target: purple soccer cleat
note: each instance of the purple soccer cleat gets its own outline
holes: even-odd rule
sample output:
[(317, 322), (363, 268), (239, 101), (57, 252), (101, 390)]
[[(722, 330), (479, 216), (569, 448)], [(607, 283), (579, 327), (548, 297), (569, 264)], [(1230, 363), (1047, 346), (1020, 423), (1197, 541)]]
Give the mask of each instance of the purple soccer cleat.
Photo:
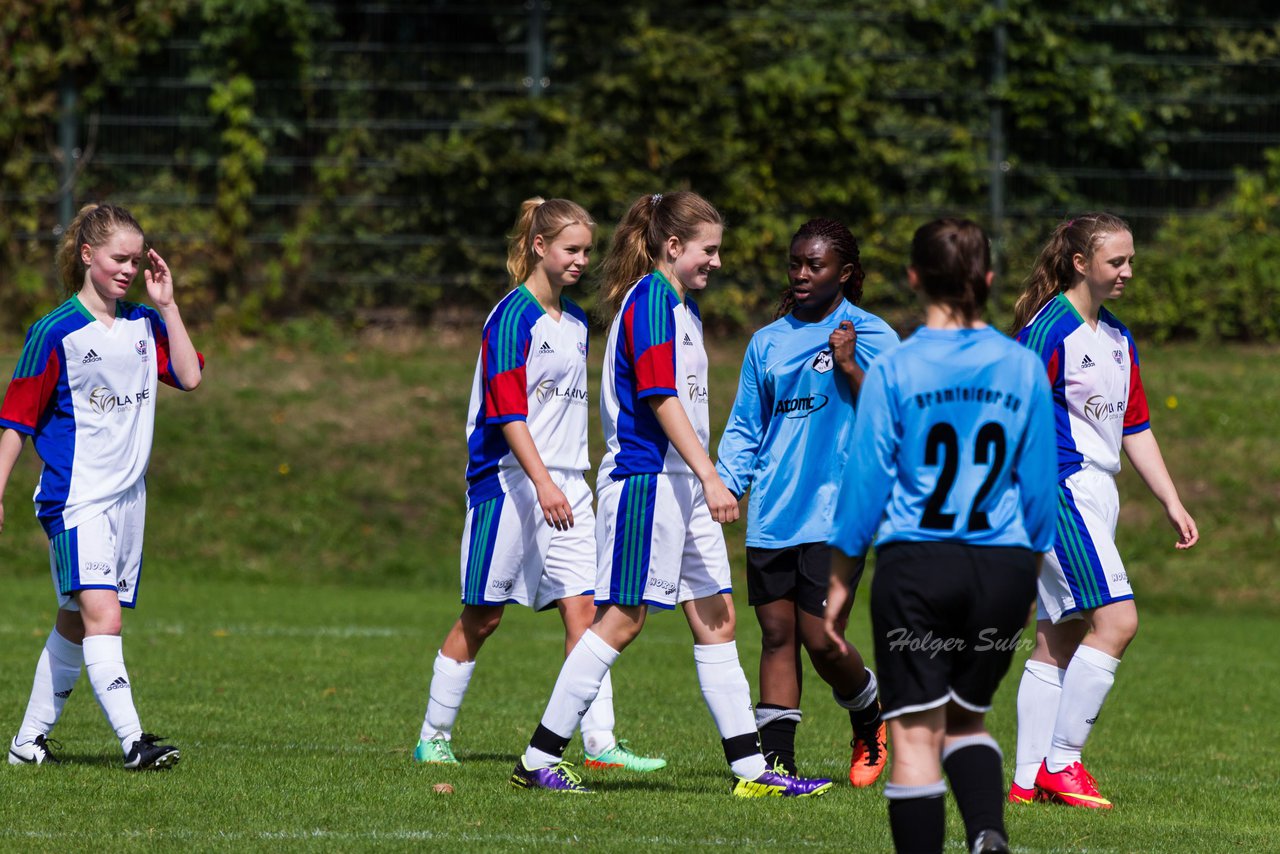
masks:
[(833, 783), (828, 779), (809, 779), (794, 777), (768, 770), (753, 780), (737, 777), (732, 792), (733, 796), (747, 798), (774, 797), (814, 797), (823, 795), (832, 789)]
[(516, 763), (510, 782), (512, 788), (529, 789), (540, 789), (589, 795), (592, 791), (581, 783), (581, 778), (571, 770), (571, 763), (561, 762), (555, 766), (531, 770), (525, 767), (523, 755)]

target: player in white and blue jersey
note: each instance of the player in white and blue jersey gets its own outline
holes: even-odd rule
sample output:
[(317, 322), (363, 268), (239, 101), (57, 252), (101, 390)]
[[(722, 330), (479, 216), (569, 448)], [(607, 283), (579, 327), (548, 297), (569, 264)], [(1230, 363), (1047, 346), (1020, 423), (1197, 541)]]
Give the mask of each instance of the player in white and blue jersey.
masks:
[[(50, 568), (60, 609), (39, 660), (26, 713), (9, 749), (10, 764), (57, 763), (48, 738), (84, 666), (97, 701), (119, 740), (127, 770), (164, 769), (179, 761), (180, 751), (141, 729), (124, 660), (121, 636), (122, 609), (136, 606), (141, 569), (146, 498), (145, 477), (151, 451), (158, 382), (188, 391), (200, 384), (203, 361), (190, 341), (175, 300), (173, 278), (163, 258), (146, 244), (142, 229), (128, 211), (112, 204), (86, 205), (68, 227), (57, 253), (61, 277), (73, 296), (29, 329), (22, 353), (0, 408), (0, 499), (28, 436), (44, 464), (34, 498), (38, 517), (50, 541)], [(150, 264), (143, 277), (154, 308), (124, 300), (145, 258)]]
[(1117, 216), (1090, 212), (1061, 223), (1041, 254), (1015, 310), (1019, 341), (1039, 357), (1053, 387), (1058, 467), (1056, 538), (1039, 579), (1036, 646), (1024, 669), (1018, 695), (1018, 750), (1010, 803), (1046, 800), (1087, 808), (1110, 808), (1111, 802), (1099, 793), (1094, 777), (1082, 764), (1082, 749), (1110, 689), (1122, 654), (1137, 633), (1138, 618), (1131, 585), (1114, 540), (1120, 504), (1114, 478), (1119, 471), (1121, 449), (1160, 502), (1178, 535), (1177, 549), (1191, 548), (1199, 538), (1195, 522), (1182, 505), (1151, 429), (1136, 345), (1128, 330), (1103, 304), (1120, 296), (1132, 275), (1133, 241), (1129, 226)]
[(694, 657), (700, 684), (734, 776), (733, 795), (744, 797), (821, 795), (831, 788), (830, 780), (804, 780), (770, 772), (760, 751), (746, 678), (738, 658), (727, 551), (719, 524), (736, 520), (739, 504), (719, 478), (709, 456), (707, 357), (700, 317), (691, 293), (706, 289), (710, 273), (720, 267), (719, 248), (724, 228), (717, 210), (692, 191), (637, 198), (619, 225), (606, 266), (603, 300), (614, 313), (605, 354), (602, 403), (607, 452), (599, 470), (597, 617), (565, 661), (541, 721), (510, 779), (513, 787), (589, 792), (563, 760), (564, 750), (620, 652), (638, 636), (650, 608), (683, 608), (694, 637)]
[[(578, 283), (589, 262), (595, 223), (582, 207), (568, 200), (532, 198), (523, 202), (509, 246), (507, 265), (514, 287), (491, 312), (484, 326), (468, 413), (467, 510), (460, 567), (462, 611), (436, 654), (427, 707), (413, 759), (420, 763), (457, 764), (452, 745), (454, 724), (471, 680), (479, 650), (500, 623), (506, 604), (517, 604), (541, 610), (557, 607), (564, 623), (566, 655), (595, 617), (596, 545), (592, 493), (582, 473), (589, 467), (587, 366), (588, 330), (586, 314), (562, 292)], [(582, 720), (587, 765), (650, 772), (666, 766), (665, 760), (638, 755), (615, 737), (611, 686), (606, 684)]]
[(899, 851), (942, 852), (945, 841), (945, 771), (966, 827), (966, 851), (1009, 851), (1003, 822), (1002, 757), (983, 720), (1000, 681), (1008, 669), (1034, 596), (1039, 555), (1052, 541), (1055, 478), (1050, 391), (1038, 360), (980, 319), (992, 278), (989, 243), (981, 228), (968, 220), (942, 219), (920, 227), (913, 238), (908, 279), (925, 304), (925, 326), (872, 364), (861, 389), (851, 452), (837, 498), (831, 544), (834, 550), (826, 623), (829, 636), (841, 648), (855, 562), (875, 541), (877, 564), (872, 587), (871, 614), (884, 717), (889, 723), (894, 750), (886, 790), (893, 841)]
[(806, 650), (818, 674), (831, 686), (836, 702), (849, 711), (852, 731), (849, 779), (854, 786), (871, 786), (886, 764), (885, 728), (880, 718), (875, 678), (854, 646), (842, 652), (830, 644), (822, 628), (830, 569), (829, 545), (835, 489), (850, 453), (857, 389), (865, 369), (880, 353), (898, 344), (898, 336), (884, 321), (858, 307), (864, 279), (857, 242), (842, 222), (818, 217), (803, 224), (790, 241), (789, 284), (775, 321), (754, 334), (744, 356), (737, 396), (718, 449), (717, 469), (729, 490), (739, 497), (750, 490), (746, 542), (748, 603), (754, 607), (761, 630), (760, 693), (755, 713), (766, 761), (796, 775), (795, 734), (801, 715), (800, 647)]

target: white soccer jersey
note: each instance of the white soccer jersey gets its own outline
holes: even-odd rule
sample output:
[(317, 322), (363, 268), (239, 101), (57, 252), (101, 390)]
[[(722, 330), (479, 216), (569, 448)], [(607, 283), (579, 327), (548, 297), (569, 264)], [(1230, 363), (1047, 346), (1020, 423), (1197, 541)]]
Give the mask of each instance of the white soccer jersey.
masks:
[(522, 284), (498, 303), (485, 322), (481, 352), (476, 365), (467, 424), (469, 459), (467, 473), (469, 503), (474, 506), (509, 490), (510, 478), (526, 476), (500, 429), (508, 421), (525, 420), (544, 465), (551, 469), (585, 471), (589, 466), (587, 431), (588, 414), (587, 365), (588, 329), (584, 311), (571, 301), (563, 297), (561, 320), (553, 320)]
[(44, 468), (34, 497), (41, 522), (50, 538), (100, 513), (145, 476), (152, 444), (157, 379), (181, 389), (169, 363), (168, 336), (163, 322), (156, 310), (135, 303), (117, 302), (117, 314), (110, 328), (96, 319), (75, 296), (30, 328), (20, 360), (0, 408), (0, 425), (32, 436)]
[(608, 481), (640, 474), (692, 472), (667, 437), (646, 399), (657, 396), (677, 396), (702, 446), (709, 451), (710, 429), (709, 419), (708, 364), (698, 306), (688, 294), (682, 302), (663, 274), (655, 272), (640, 280), (628, 293), (611, 327), (604, 359), (601, 404), (606, 450), (598, 475), (598, 488)]
[(1063, 294), (1047, 303), (1018, 335), (1018, 340), (1037, 354), (1046, 365), (1055, 400), (1055, 411), (1060, 481), (1086, 466), (1113, 475), (1119, 471), (1123, 436), (1150, 429), (1148, 407), (1140, 376), (1137, 349), (1127, 329), (1105, 308), (1101, 310), (1096, 330), (1087, 324)]

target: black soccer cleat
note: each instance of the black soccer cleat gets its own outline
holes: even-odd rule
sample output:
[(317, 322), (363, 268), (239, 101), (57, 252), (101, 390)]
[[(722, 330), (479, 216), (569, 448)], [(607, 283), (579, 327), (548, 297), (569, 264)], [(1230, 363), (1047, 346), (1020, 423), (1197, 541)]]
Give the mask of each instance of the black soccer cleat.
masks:
[(170, 768), (180, 760), (180, 752), (176, 747), (159, 743), (162, 737), (144, 732), (134, 744), (125, 759), (124, 767), (129, 770), (160, 770)]

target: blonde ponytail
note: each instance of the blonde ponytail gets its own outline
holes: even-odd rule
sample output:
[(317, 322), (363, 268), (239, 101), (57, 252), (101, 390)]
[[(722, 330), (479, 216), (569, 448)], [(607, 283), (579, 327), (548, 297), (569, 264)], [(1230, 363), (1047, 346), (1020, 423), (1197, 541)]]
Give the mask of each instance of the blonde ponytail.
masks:
[(1046, 304), (1075, 283), (1077, 272), (1074, 265), (1074, 256), (1078, 254), (1089, 260), (1107, 237), (1118, 232), (1131, 231), (1127, 222), (1118, 216), (1103, 212), (1090, 212), (1077, 215), (1058, 224), (1040, 253), (1015, 304), (1013, 335), (1022, 330)]

